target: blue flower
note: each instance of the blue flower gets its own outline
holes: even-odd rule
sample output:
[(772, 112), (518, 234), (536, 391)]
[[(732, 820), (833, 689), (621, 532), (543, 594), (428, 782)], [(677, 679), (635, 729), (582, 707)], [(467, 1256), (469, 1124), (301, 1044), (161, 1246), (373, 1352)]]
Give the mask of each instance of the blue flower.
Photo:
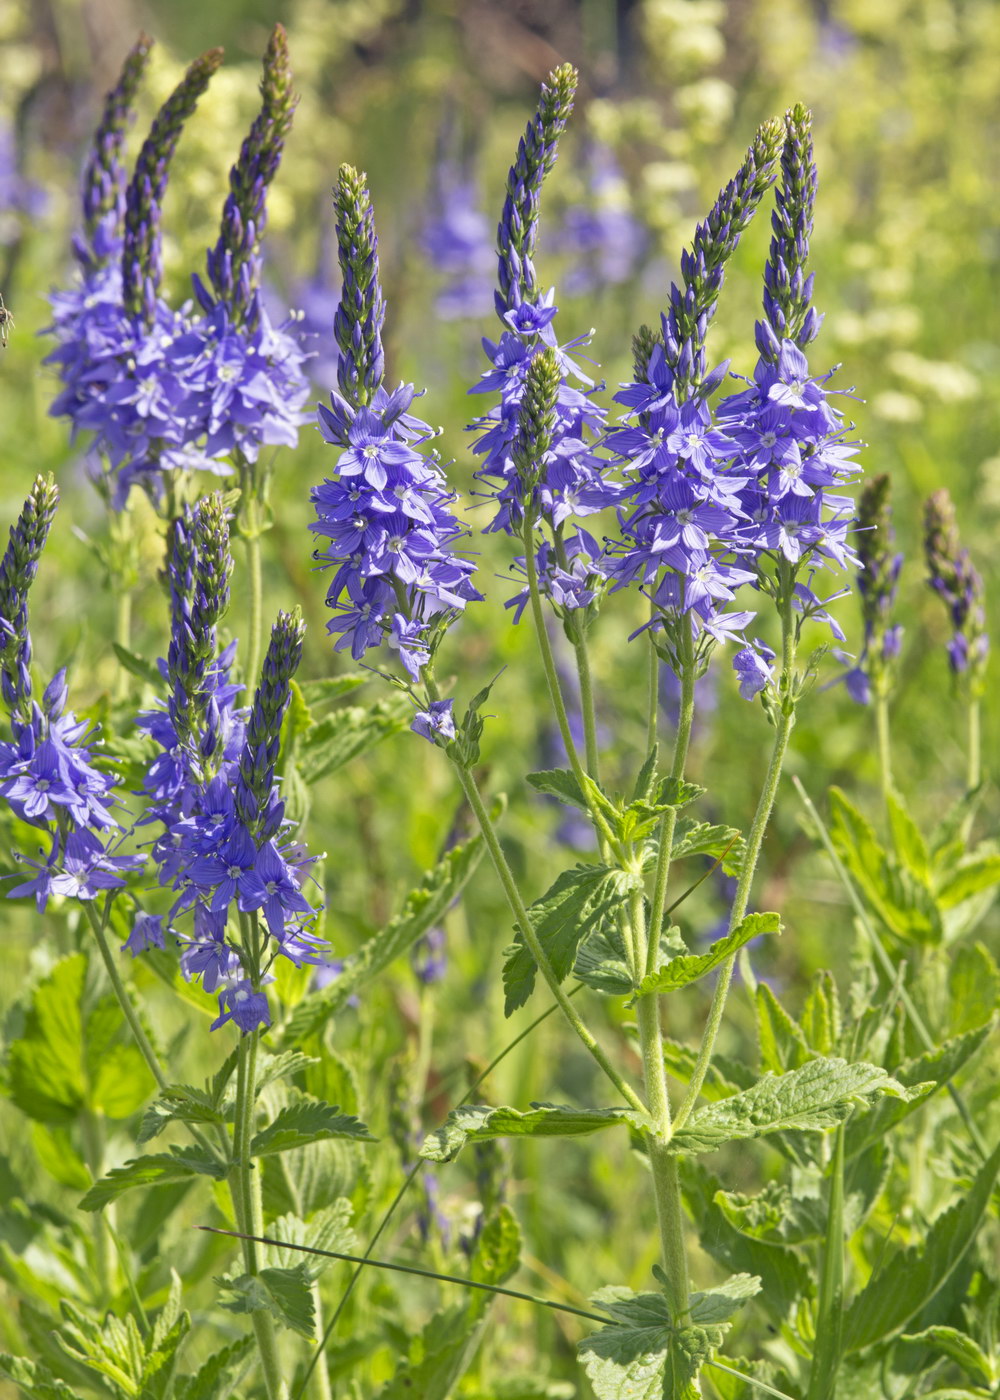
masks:
[(418, 711), (410, 726), (411, 730), (434, 744), (446, 743), (456, 737), (456, 731), (453, 714), (454, 699), (430, 701), (427, 709)]

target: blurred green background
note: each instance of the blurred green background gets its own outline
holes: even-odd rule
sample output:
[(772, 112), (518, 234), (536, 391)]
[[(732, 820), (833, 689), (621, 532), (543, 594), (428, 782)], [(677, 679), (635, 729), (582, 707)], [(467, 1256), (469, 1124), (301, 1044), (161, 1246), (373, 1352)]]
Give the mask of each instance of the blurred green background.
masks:
[[(542, 283), (573, 287), (578, 255), (557, 235), (573, 209), (608, 201), (644, 231), (645, 247), (625, 278), (558, 295), (561, 338), (595, 328), (591, 351), (610, 387), (629, 376), (631, 333), (663, 307), (681, 249), (740, 159), (759, 122), (800, 99), (812, 108), (820, 186), (813, 254), (817, 303), (827, 318), (810, 360), (815, 373), (840, 363), (867, 470), (891, 473), (904, 566), (898, 615), (906, 628), (902, 677), (893, 712), (897, 780), (926, 825), (962, 790), (963, 719), (945, 664), (946, 615), (926, 585), (920, 551), (920, 500), (946, 484), (995, 611), (1000, 515), (1000, 330), (997, 295), (1000, 8), (993, 0), (579, 0), (218, 0), (210, 6), (187, 0), (0, 0), (0, 288), (17, 324), (3, 359), (1, 521), (12, 520), (36, 471), (56, 472), (64, 500), (32, 600), (36, 653), (43, 671), (70, 660), (77, 708), (95, 702), (115, 678), (110, 605), (87, 538), (104, 534), (104, 515), (61, 423), (46, 416), (56, 383), (44, 360), (47, 291), (67, 278), (79, 165), (105, 89), (140, 28), (159, 41), (132, 148), (188, 60), (219, 43), (228, 55), (179, 148), (165, 210), (167, 279), (180, 300), (214, 236), (230, 164), (255, 110), (259, 58), (274, 20), (286, 23), (302, 104), (271, 199), (266, 271), (277, 298), (293, 308), (329, 264), (330, 187), (342, 160), (369, 171), (388, 302), (389, 375), (428, 387), (424, 416), (445, 427), (442, 448), (456, 490), (470, 492), (469, 388), (483, 368), (478, 337), (496, 333), (493, 314), (443, 320), (436, 308), (447, 274), (428, 266), (423, 241), (441, 151), (467, 155), (487, 228), (499, 217), (506, 171), (546, 70), (567, 59), (581, 68), (580, 102), (544, 198), (538, 264)], [(325, 852), (330, 941), (345, 952), (382, 921), (445, 842), (460, 805), (448, 771), (429, 748), (400, 733), (317, 793), (309, 841)], [(384, 1064), (429, 1053), (432, 1085), (471, 1056), (487, 1060), (508, 1034), (497, 983), (510, 925), (485, 867), (449, 924), (450, 972), (432, 996), (404, 969), (337, 1030), (338, 1048), (356, 1057), (374, 1131), (385, 1130)], [(504, 836), (531, 898), (566, 860), (553, 835), (559, 814), (526, 793), (522, 774), (544, 763), (545, 689), (528, 630), (509, 625), (509, 542), (479, 536), (487, 601), (456, 627), (442, 661), (464, 699), (503, 668), (483, 751), (491, 784), (512, 798)], [(532, 1145), (518, 1149), (513, 1193), (535, 1256), (583, 1289), (649, 1264), (622, 1180), (642, 1184), (614, 1148), (563, 1147), (550, 1174), (538, 1179)], [(785, 911), (786, 936), (761, 954), (763, 969), (795, 999), (816, 966), (846, 967), (850, 919), (839, 888), (803, 830), (787, 784), (766, 846), (756, 905)], [(310, 623), (305, 676), (344, 669), (324, 635), (323, 578), (312, 571), (308, 490), (329, 468), (329, 450), (308, 426), (297, 451), (278, 455), (266, 557), (268, 607), (300, 602)], [(765, 716), (739, 699), (727, 660), (718, 656), (711, 704), (700, 713), (692, 775), (710, 788), (706, 817), (747, 825), (771, 744)], [(790, 765), (817, 799), (834, 780), (874, 813), (878, 783), (870, 718), (833, 682), (843, 669), (828, 657), (796, 728)], [(642, 655), (625, 641), (637, 621), (634, 603), (611, 599), (592, 643), (611, 776), (632, 772), (642, 745)], [(709, 353), (750, 374), (769, 226), (764, 212), (745, 237), (730, 269)], [(589, 1069), (550, 1023), (499, 1080), (509, 1101), (584, 1094)], [(6, 1007), (53, 950), (54, 924), (11, 905), (0, 1004)], [(166, 649), (158, 522), (140, 510), (145, 534), (134, 649), (151, 659)], [(700, 938), (724, 908), (712, 884), (691, 901), (684, 930)], [(168, 1039), (199, 1013), (152, 993)], [(544, 1338), (560, 1367), (559, 1322), (534, 1319), (522, 1362)], [(596, 194), (588, 175), (595, 149), (612, 153), (615, 180)], [(835, 607), (855, 651), (861, 639), (855, 597)], [(989, 693), (983, 751), (991, 769), (1000, 719)], [(700, 1028), (703, 1011), (695, 992), (670, 1033)], [(461, 1215), (463, 1174), (451, 1168), (445, 1207)], [(439, 1033), (429, 1048), (416, 1032), (434, 1001)], [(178, 1053), (201, 1064), (203, 1023)], [(231, 628), (244, 619), (238, 559)], [(995, 825), (997, 802), (988, 792), (982, 822)], [(745, 1028), (734, 1003), (733, 1046)]]

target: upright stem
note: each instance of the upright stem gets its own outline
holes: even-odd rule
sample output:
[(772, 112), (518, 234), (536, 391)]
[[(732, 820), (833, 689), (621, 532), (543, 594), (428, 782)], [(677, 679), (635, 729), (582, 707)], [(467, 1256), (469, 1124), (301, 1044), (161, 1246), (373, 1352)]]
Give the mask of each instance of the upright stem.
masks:
[[(792, 582), (787, 570), (783, 568), (782, 606), (782, 670), (779, 687), (775, 738), (768, 770), (748, 836), (743, 864), (731, 910), (727, 931), (732, 932), (745, 916), (763, 840), (773, 807), (789, 739), (795, 718), (795, 672), (796, 635), (792, 601)], [(698, 1097), (710, 1064), (719, 1030), (735, 963), (734, 954), (722, 965), (716, 985), (703, 1038), (688, 1090), (675, 1118), (675, 1131), (685, 1123)]]
[[(659, 842), (650, 921), (650, 931), (646, 953), (645, 973), (650, 974), (656, 971), (659, 963), (660, 943), (674, 836), (677, 818), (677, 808), (671, 807), (662, 815), (659, 832)], [(681, 690), (680, 707), (670, 776), (680, 781), (684, 773), (693, 725), (694, 707), (695, 669), (693, 643), (689, 630), (685, 627), (681, 675)]]
[(877, 742), (881, 780), (881, 788), (884, 805), (888, 811), (889, 797), (893, 787), (892, 776), (891, 749), (889, 714), (889, 698), (880, 684), (876, 684), (875, 693), (875, 713)]
[(251, 693), (257, 681), (261, 658), (262, 642), (262, 600), (263, 596), (260, 513), (253, 465), (240, 458), (239, 463), (241, 490), (239, 513), (240, 532), (244, 540), (248, 579), (248, 625), (244, 680)]
[(816, 1324), (816, 1335), (806, 1400), (834, 1400), (840, 1359), (844, 1302), (844, 1197), (845, 1125), (841, 1124), (836, 1131), (833, 1162), (831, 1172), (826, 1238), (824, 1244)]
[[(103, 1132), (99, 1115), (86, 1108), (81, 1115), (80, 1124), (84, 1150), (84, 1157), (94, 1183), (103, 1175)], [(112, 1294), (110, 1283), (108, 1239), (108, 1231), (103, 1212), (93, 1212), (92, 1225), (97, 1280), (100, 1292), (101, 1308), (105, 1307)]]
[(529, 511), (524, 515), (523, 540), (531, 610), (551, 699), (562, 739), (572, 769), (579, 782), (584, 773), (572, 734), (549, 637), (547, 632), (538, 581), (534, 536), (534, 515)]
[(967, 788), (970, 792), (978, 787), (982, 779), (981, 758), (981, 700), (979, 696), (972, 696), (969, 701), (968, 712)]
[[(647, 692), (647, 727), (646, 750), (648, 754), (657, 739), (658, 730), (660, 659), (653, 642), (651, 630), (647, 635), (648, 639)], [(651, 604), (651, 616), (655, 614), (655, 604)]]
[(539, 940), (497, 836), (495, 828), (472, 776), (457, 760), (453, 762), (467, 799), (476, 817), (514, 918), (525, 942), (567, 1020), (579, 1038), (631, 1108), (645, 1114), (645, 1106), (632, 1088), (617, 1070), (585, 1024), (563, 989)]
[(596, 714), (588, 646), (582, 631), (582, 625), (578, 624), (578, 636), (574, 646), (580, 688), (581, 706), (584, 729), (586, 769), (588, 773), (596, 782), (600, 782), (599, 755), (597, 739)]

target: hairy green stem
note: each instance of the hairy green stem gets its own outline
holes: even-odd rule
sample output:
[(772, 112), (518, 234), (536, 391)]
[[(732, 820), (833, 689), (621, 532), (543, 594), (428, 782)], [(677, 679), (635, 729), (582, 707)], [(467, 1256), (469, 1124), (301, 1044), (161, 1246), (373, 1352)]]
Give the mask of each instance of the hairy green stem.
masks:
[[(660, 658), (653, 644), (652, 631), (647, 632), (648, 643), (647, 688), (647, 723), (646, 752), (650, 752), (658, 739)], [(651, 616), (655, 616), (655, 604), (651, 603)]]
[[(131, 1030), (136, 1043), (160, 1090), (166, 1089), (169, 1082), (151, 1045), (119, 973), (115, 958), (108, 942), (105, 925), (98, 914), (93, 901), (80, 901), (94, 932), (103, 961), (120, 1007)], [(204, 1146), (209, 1144), (202, 1134), (194, 1133)]]
[(578, 623), (578, 636), (574, 643), (574, 648), (580, 687), (581, 707), (584, 729), (586, 770), (595, 782), (600, 782), (599, 757), (597, 738), (596, 713), (588, 645), (581, 627)]
[(893, 783), (892, 774), (889, 708), (889, 698), (882, 686), (877, 684), (875, 698), (875, 719), (883, 805), (888, 812)]
[(840, 1359), (844, 1308), (844, 1203), (845, 1125), (841, 1124), (836, 1130), (833, 1161), (831, 1169), (828, 1213), (820, 1280), (815, 1339), (806, 1400), (834, 1400)]
[[(652, 974), (659, 968), (660, 944), (674, 837), (677, 819), (677, 808), (671, 807), (662, 815), (659, 831), (659, 841), (650, 920), (650, 931), (646, 954), (645, 973)], [(693, 639), (685, 626), (685, 644), (682, 658), (680, 707), (670, 776), (678, 780), (682, 779), (686, 764), (693, 724), (694, 711), (695, 667), (693, 649)]]
[(969, 699), (968, 712), (968, 732), (967, 777), (966, 784), (969, 792), (978, 788), (982, 780), (981, 753), (981, 700), (979, 696), (974, 696)]
[(239, 456), (238, 461), (240, 477), (240, 500), (238, 510), (239, 531), (244, 541), (247, 570), (248, 618), (244, 680), (251, 695), (257, 683), (263, 644), (263, 595), (260, 509), (254, 465)]
[[(785, 755), (795, 718), (795, 677), (796, 629), (792, 606), (792, 582), (787, 570), (783, 570), (781, 618), (782, 622), (782, 670), (779, 685), (775, 737), (768, 769), (747, 840), (743, 863), (728, 923), (728, 931), (732, 932), (745, 916), (763, 840), (776, 797)], [(685, 1123), (696, 1102), (710, 1065), (721, 1024), (736, 958), (731, 954), (720, 970), (699, 1052), (686, 1095), (679, 1108), (674, 1123), (675, 1131)]]
[[(98, 1181), (103, 1174), (103, 1160), (104, 1154), (103, 1131), (99, 1114), (84, 1108), (80, 1121), (85, 1160), (93, 1181)], [(112, 1295), (109, 1264), (108, 1229), (102, 1212), (94, 1212), (91, 1219), (94, 1247), (95, 1266), (102, 1310), (106, 1306)]]
[[(670, 1153), (671, 1115), (665, 1067), (659, 1001), (656, 995), (639, 997), (636, 1009), (643, 1068), (644, 1087), (654, 1130), (646, 1136), (663, 1260), (667, 1302), (671, 1317), (676, 1321), (685, 1317), (689, 1306), (689, 1283), (684, 1238), (684, 1225), (676, 1157)], [(640, 887), (630, 899), (630, 920), (635, 937), (636, 966), (641, 968), (646, 959), (647, 932), (644, 926), (644, 896)]]
[(482, 831), (485, 842), (516, 923), (528, 948), (567, 1020), (583, 1044), (632, 1109), (645, 1113), (645, 1106), (628, 1083), (617, 1070), (585, 1024), (563, 989), (537, 936), (498, 838), (495, 828), (471, 774), (459, 761), (453, 760), (461, 784)]

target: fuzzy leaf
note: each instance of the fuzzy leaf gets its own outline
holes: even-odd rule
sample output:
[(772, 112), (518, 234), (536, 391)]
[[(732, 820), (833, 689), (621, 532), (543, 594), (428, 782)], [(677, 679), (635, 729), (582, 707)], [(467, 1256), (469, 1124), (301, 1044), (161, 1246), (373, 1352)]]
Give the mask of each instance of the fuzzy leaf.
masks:
[(188, 1123), (223, 1123), (223, 1115), (211, 1105), (210, 1094), (187, 1085), (173, 1085), (162, 1091), (158, 1098), (145, 1110), (137, 1136), (137, 1142), (142, 1145), (159, 1135), (169, 1123), (176, 1121)]
[(179, 1378), (177, 1392), (177, 1400), (228, 1400), (252, 1364), (256, 1345), (253, 1335), (249, 1335), (213, 1353), (195, 1375)]
[[(285, 1214), (275, 1219), (268, 1228), (269, 1235), (292, 1245), (306, 1246), (313, 1249), (350, 1253), (354, 1250), (355, 1234), (350, 1222), (354, 1208), (349, 1200), (341, 1197), (331, 1205), (319, 1211), (307, 1221), (291, 1213)], [(283, 1249), (277, 1246), (267, 1246), (268, 1262), (278, 1268), (292, 1269), (301, 1264), (308, 1274), (310, 1281), (315, 1281), (332, 1261), (319, 1255), (309, 1257), (294, 1249)]]
[(775, 913), (755, 913), (746, 917), (725, 937), (712, 944), (706, 953), (698, 955), (692, 954), (675, 957), (657, 972), (643, 978), (636, 992), (636, 997), (669, 992), (691, 983), (714, 970), (754, 938), (764, 934), (779, 933), (781, 928), (779, 916)]
[[(574, 965), (579, 947), (589, 934), (602, 925), (628, 896), (629, 880), (621, 872), (599, 865), (579, 865), (560, 875), (547, 892), (527, 909), (534, 929), (560, 983), (568, 976)], [(517, 941), (508, 951), (503, 970), (506, 1017), (525, 1004), (534, 987), (537, 969), (534, 957), (518, 932)]]
[(963, 1197), (939, 1216), (918, 1244), (898, 1251), (885, 1265), (877, 1269), (862, 1292), (854, 1298), (845, 1316), (843, 1342), (845, 1352), (861, 1350), (891, 1335), (906, 1325), (944, 1285), (961, 1261), (975, 1236), (987, 1207), (1000, 1166), (1000, 1149), (999, 1145), (984, 1164)]
[(580, 1136), (609, 1126), (624, 1123), (639, 1127), (639, 1115), (629, 1109), (577, 1109), (569, 1106), (538, 1103), (525, 1113), (512, 1108), (469, 1105), (452, 1110), (444, 1126), (428, 1135), (420, 1150), (420, 1156), (430, 1160), (445, 1162), (453, 1160), (467, 1143), (502, 1137), (529, 1136)]
[(973, 1338), (954, 1328), (942, 1325), (929, 1327), (915, 1334), (904, 1334), (901, 1341), (924, 1345), (958, 1365), (974, 1383), (992, 1389), (997, 1379), (997, 1373), (988, 1356)]
[(692, 1293), (690, 1299), (690, 1318), (694, 1324), (712, 1324), (726, 1321), (746, 1302), (761, 1291), (761, 1280), (759, 1276), (746, 1273), (741, 1273), (732, 1276), (723, 1283), (711, 1289)]
[(299, 682), (297, 686), (303, 701), (310, 709), (334, 701), (366, 684), (371, 678), (363, 672), (353, 672), (340, 675)]
[(224, 1180), (227, 1174), (227, 1166), (198, 1147), (180, 1149), (174, 1146), (168, 1153), (152, 1154), (127, 1162), (122, 1166), (114, 1169), (94, 1184), (79, 1203), (81, 1209), (92, 1211), (101, 1209), (127, 1191), (140, 1186), (153, 1186), (187, 1180), (196, 1175), (206, 1175), (218, 1180)]
[(356, 757), (376, 746), (385, 739), (402, 731), (407, 725), (410, 711), (404, 701), (395, 699), (388, 701), (379, 701), (369, 707), (347, 707), (335, 710), (318, 721), (303, 735), (299, 737), (296, 746), (296, 763), (302, 778), (308, 785), (314, 785)]
[(970, 859), (949, 876), (937, 890), (936, 901), (943, 910), (949, 910), (976, 894), (1000, 884), (1000, 854), (988, 854)]
[(224, 1277), (217, 1280), (223, 1291), (232, 1295), (230, 1299), (221, 1301), (221, 1307), (236, 1313), (268, 1312), (276, 1322), (312, 1340), (315, 1329), (315, 1315), (308, 1270), (303, 1262), (292, 1268), (264, 1268), (255, 1276), (245, 1274), (234, 1278)]
[(852, 877), (862, 899), (877, 918), (899, 939), (908, 943), (939, 943), (942, 937), (940, 907), (928, 889), (905, 868), (892, 863), (875, 836), (874, 828), (837, 787), (830, 788), (830, 836), (837, 853)]
[(281, 1079), (303, 1072), (320, 1063), (317, 1056), (305, 1054), (297, 1049), (273, 1055), (259, 1054), (256, 1076), (255, 1095), (259, 1095), (265, 1088)]
[(897, 855), (909, 871), (926, 886), (930, 879), (930, 858), (926, 844), (918, 828), (902, 804), (897, 794), (890, 791), (887, 795), (887, 806), (893, 843)]
[(953, 1032), (962, 1032), (986, 1024), (1000, 1007), (1000, 968), (984, 944), (978, 942), (958, 949), (952, 962), (948, 979), (951, 1028)]
[(0, 1375), (18, 1387), (29, 1400), (78, 1400), (77, 1391), (52, 1374), (41, 1362), (0, 1352)]
[(726, 852), (722, 862), (722, 870), (727, 875), (737, 875), (741, 872), (745, 843), (738, 830), (727, 826), (696, 822), (690, 819), (681, 819), (677, 824), (671, 858), (675, 860), (695, 855), (704, 855), (717, 859)]
[(563, 769), (552, 769), (533, 772), (526, 775), (527, 782), (538, 792), (554, 797), (565, 805), (573, 806), (585, 812), (589, 812), (587, 802), (572, 771)]
[(839, 1058), (819, 1058), (783, 1075), (766, 1074), (750, 1089), (697, 1110), (674, 1135), (670, 1142), (675, 1152), (709, 1152), (728, 1142), (783, 1131), (822, 1131), (843, 1121), (850, 1115), (854, 1104), (875, 1094), (896, 1093), (905, 1096), (908, 1091), (879, 1067), (863, 1063), (851, 1064)]
[(593, 989), (609, 995), (627, 996), (634, 991), (634, 983), (629, 969), (619, 930), (612, 923), (602, 931), (594, 934), (580, 947), (574, 968), (574, 976)]
[(755, 997), (755, 1005), (761, 1069), (768, 1072), (781, 1074), (801, 1067), (811, 1059), (811, 1053), (802, 1030), (780, 1004), (767, 984), (759, 983)]
[(321, 1029), (330, 1016), (341, 1009), (351, 996), (412, 947), (418, 938), (439, 922), (462, 890), (475, 869), (482, 854), (482, 840), (479, 836), (452, 848), (434, 870), (428, 873), (420, 886), (409, 895), (400, 913), (347, 960), (341, 974), (326, 987), (309, 995), (294, 1010), (286, 1025), (284, 1036), (286, 1043), (295, 1044)]
[(318, 1099), (311, 1099), (303, 1096), (281, 1108), (271, 1123), (261, 1131), (255, 1134), (250, 1144), (250, 1156), (257, 1157), (287, 1151), (330, 1138), (376, 1141), (365, 1125), (352, 1115), (342, 1114), (338, 1108)]
[(611, 1321), (578, 1344), (578, 1352), (598, 1400), (663, 1400), (668, 1394), (666, 1372), (672, 1326), (663, 1293), (635, 1293), (623, 1287), (606, 1287), (591, 1296), (590, 1303), (610, 1313)]

